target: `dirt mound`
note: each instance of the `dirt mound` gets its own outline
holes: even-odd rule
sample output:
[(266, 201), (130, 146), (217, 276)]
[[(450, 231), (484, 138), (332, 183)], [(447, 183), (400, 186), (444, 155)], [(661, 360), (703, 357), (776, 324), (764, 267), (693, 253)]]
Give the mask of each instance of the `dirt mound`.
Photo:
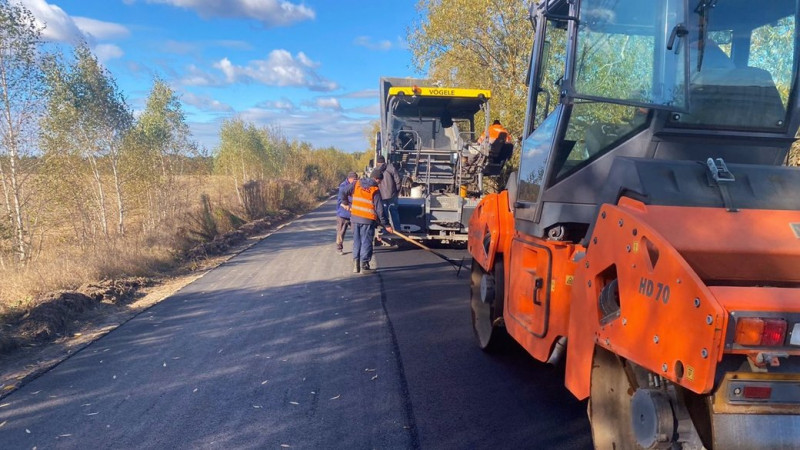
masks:
[(140, 277), (138, 278), (133, 278), (114, 280), (106, 280), (96, 283), (87, 283), (80, 287), (78, 291), (90, 297), (96, 302), (100, 302), (114, 304), (121, 304), (128, 303), (136, 297), (135, 295), (140, 288), (152, 285), (152, 280)]
[(96, 307), (96, 303), (88, 296), (79, 292), (61, 292), (48, 294), (46, 298), (38, 300), (38, 304), (22, 316), (17, 334), (23, 341), (31, 343), (51, 339), (69, 332), (71, 322), (80, 314)]
[(185, 259), (192, 260), (203, 259), (212, 256), (220, 255), (247, 239), (247, 237), (261, 234), (271, 229), (277, 224), (285, 221), (294, 215), (290, 211), (286, 210), (281, 210), (272, 217), (268, 218), (260, 219), (246, 223), (237, 229), (216, 237), (213, 240), (196, 245), (186, 252)]
[(128, 278), (130, 279), (106, 280), (96, 283), (87, 283), (76, 291), (61, 291), (47, 294), (37, 298), (31, 302), (32, 306), (22, 311), (18, 311), (7, 315), (3, 318), (4, 326), (3, 332), (0, 336), (0, 353), (6, 353), (22, 346), (31, 345), (52, 341), (62, 336), (68, 335), (80, 325), (79, 320), (83, 314), (102, 305), (122, 305), (134, 299), (139, 288), (152, 285), (153, 281), (145, 278)]

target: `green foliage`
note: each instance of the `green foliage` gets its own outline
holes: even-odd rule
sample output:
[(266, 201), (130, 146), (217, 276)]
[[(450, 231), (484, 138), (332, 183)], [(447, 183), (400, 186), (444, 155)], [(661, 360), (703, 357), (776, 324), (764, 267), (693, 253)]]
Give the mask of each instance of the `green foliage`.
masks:
[[(526, 3), (513, 0), (419, 0), (416, 7), (420, 15), (419, 22), (408, 29), (408, 39), (413, 55), (413, 62), (418, 71), (427, 73), (426, 77), (453, 86), (488, 89), (492, 90), (491, 109), (491, 119), (499, 119), (514, 137), (519, 138), (523, 131), (527, 98), (527, 74), (533, 35)], [(519, 151), (515, 150), (514, 154), (505, 166), (502, 174), (498, 179), (486, 178), (483, 186), (489, 191), (502, 189), (510, 172), (519, 166)], [(476, 119), (478, 123), (484, 123), (480, 113)]]
[[(3, 75), (2, 90), (0, 97), (0, 108), (7, 110), (15, 117), (24, 117), (31, 109), (39, 111), (38, 104), (41, 97), (44, 75), (40, 67), (41, 31), (32, 13), (21, 5), (10, 4), (8, 0), (0, 0), (0, 69)], [(9, 124), (3, 122), (0, 128), (4, 148), (8, 146), (7, 138), (11, 140), (13, 131), (8, 128)]]
[[(214, 153), (214, 173), (230, 178), (241, 207), (250, 218), (257, 218), (264, 208), (256, 203), (262, 201), (268, 204), (267, 209), (274, 209), (270, 204), (277, 195), (286, 204), (278, 208), (298, 210), (308, 205), (308, 199), (323, 198), (343, 180), (347, 173), (356, 167), (356, 156), (333, 148), (313, 149), (308, 143), (287, 140), (277, 128), (259, 127), (240, 118), (224, 121), (220, 131), (220, 143)], [(278, 192), (273, 192), (270, 182), (283, 179), (286, 187)], [(303, 182), (298, 187), (291, 182)], [(258, 194), (259, 189), (267, 190)]]
[(417, 5), (420, 16), (419, 22), (409, 29), (408, 38), (417, 70), (427, 73), (429, 78), (451, 85), (492, 90), (491, 104), (493, 119), (500, 119), (513, 136), (520, 136), (523, 128), (527, 92), (526, 75), (533, 33), (530, 25), (526, 3), (515, 0), (420, 0)]
[(31, 245), (32, 223), (36, 218), (32, 217), (30, 201), (33, 190), (28, 187), (28, 173), (24, 164), (25, 158), (35, 152), (37, 122), (42, 109), (42, 99), (44, 74), (41, 69), (41, 30), (30, 11), (20, 5), (0, 0), (0, 108), (3, 112), (0, 122), (0, 191), (4, 205), (3, 220), (13, 232), (11, 239), (1, 249), (13, 249), (17, 262), (26, 263), (30, 256)]
[[(131, 169), (129, 187), (133, 200), (131, 206), (144, 221), (148, 230), (156, 229), (163, 226), (170, 227), (178, 225), (180, 215), (189, 212), (185, 209), (190, 202), (186, 192), (181, 192), (180, 188), (186, 175), (197, 173), (192, 171), (208, 163), (207, 159), (193, 160), (198, 154), (196, 145), (192, 140), (180, 99), (173, 89), (161, 79), (155, 79), (143, 111), (125, 142), (125, 146), (128, 150), (125, 154), (127, 166)], [(202, 173), (208, 173), (206, 167)]]
[(749, 57), (749, 66), (758, 67), (769, 71), (773, 76), (774, 81), (783, 101), (784, 107), (788, 104), (793, 72), (792, 66), (793, 62), (791, 58), (786, 58), (785, 52), (775, 49), (790, 49), (794, 47), (793, 43), (796, 27), (794, 16), (781, 19), (776, 23), (761, 27), (753, 31), (751, 48), (755, 50)]
[[(374, 155), (376, 150), (378, 135), (380, 132), (380, 120), (373, 120), (364, 130), (364, 136), (368, 142), (368, 146), (365, 152), (367, 154), (374, 158)], [(368, 163), (368, 159), (364, 164)]]
[(319, 183), (325, 189), (329, 189), (337, 187), (346, 176), (348, 172), (357, 168), (357, 161), (354, 153), (346, 153), (331, 147), (314, 150), (310, 155), (310, 161), (320, 169), (317, 179)]
[[(122, 143), (133, 124), (133, 116), (112, 75), (102, 67), (86, 45), (82, 44), (74, 50), (74, 60), (66, 64), (56, 59), (50, 59), (46, 65), (48, 102), (46, 113), (41, 122), (41, 145), (51, 170), (47, 171), (54, 186), (59, 186), (59, 192), (73, 190), (76, 198), (92, 198), (93, 209), (104, 235), (109, 235), (108, 194), (103, 182), (103, 172), (112, 172), (114, 180), (112, 191), (116, 198), (118, 217), (117, 229), (120, 234), (124, 233), (124, 215), (123, 180), (121, 162), (125, 148)], [(56, 168), (69, 168), (66, 172)]]
[(220, 143), (216, 151), (215, 160), (215, 172), (233, 177), (239, 183), (276, 176), (284, 155), (275, 157), (281, 151), (275, 148), (281, 142), (273, 142), (270, 131), (264, 128), (260, 129), (253, 124), (244, 122), (240, 117), (224, 121), (220, 130)]
[(319, 179), (321, 175), (321, 171), (320, 167), (316, 164), (307, 164), (304, 168), (304, 172), (303, 181), (310, 182), (316, 179)]
[(187, 157), (196, 155), (196, 146), (191, 140), (190, 132), (180, 100), (173, 89), (161, 79), (155, 79), (146, 103), (145, 109), (139, 117), (135, 129), (134, 145), (139, 148), (140, 157), (151, 161), (162, 177), (168, 177), (182, 172), (182, 163)]

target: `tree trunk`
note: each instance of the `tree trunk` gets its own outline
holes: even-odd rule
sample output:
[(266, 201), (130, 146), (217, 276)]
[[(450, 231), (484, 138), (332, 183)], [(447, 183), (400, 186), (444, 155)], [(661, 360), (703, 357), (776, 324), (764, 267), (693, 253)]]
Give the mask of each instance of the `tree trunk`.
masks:
[(20, 191), (21, 187), (18, 178), (18, 169), (17, 165), (19, 160), (17, 137), (18, 130), (16, 129), (9, 102), (10, 94), (6, 74), (6, 70), (5, 65), (0, 64), (0, 82), (2, 85), (2, 96), (5, 107), (4, 112), (4, 117), (6, 129), (6, 134), (3, 139), (9, 159), (9, 178), (12, 215), (12, 221), (14, 226), (15, 236), (15, 245), (18, 256), (19, 262), (25, 262), (27, 258), (27, 251), (25, 243), (25, 230), (23, 226), (23, 208), (20, 197)]
[(240, 149), (240, 159), (242, 171), (242, 176), (241, 183), (237, 183), (236, 190), (237, 188), (237, 195), (239, 199), (240, 205), (244, 209), (244, 203), (243, 198), (240, 192), (240, 186), (243, 186), (246, 182), (246, 168), (243, 153)]
[(13, 228), (14, 226), (13, 215), (11, 207), (10, 189), (2, 160), (0, 160), (0, 185), (2, 186), (4, 197), (4, 205), (9, 227)]
[(97, 163), (96, 157), (90, 155), (88, 159), (91, 165), (92, 173), (96, 186), (96, 197), (98, 205), (101, 223), (101, 227), (103, 234), (107, 237), (109, 236), (108, 229), (108, 224), (105, 203), (105, 193), (102, 184), (102, 180)]
[(239, 183), (235, 175), (234, 174), (233, 179), (235, 190), (239, 204), (243, 206), (245, 204), (244, 203)]
[(118, 160), (112, 157), (111, 161), (113, 177), (118, 210), (118, 216), (117, 231), (120, 236), (125, 236), (125, 231), (124, 221), (125, 209), (123, 199), (121, 182), (118, 169)]
[(28, 259), (27, 246), (25, 240), (25, 230), (23, 222), (23, 210), (20, 193), (21, 189), (18, 178), (18, 169), (17, 164), (19, 157), (18, 150), (15, 143), (9, 147), (10, 161), (10, 172), (11, 194), (13, 202), (13, 207), (15, 230), (17, 245), (18, 256), (20, 262), (24, 262)]

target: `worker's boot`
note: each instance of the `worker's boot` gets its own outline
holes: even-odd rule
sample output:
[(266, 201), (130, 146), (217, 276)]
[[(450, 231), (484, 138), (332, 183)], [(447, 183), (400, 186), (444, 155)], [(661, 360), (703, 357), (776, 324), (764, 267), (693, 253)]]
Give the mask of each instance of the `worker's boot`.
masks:
[(369, 261), (365, 261), (361, 263), (361, 268), (362, 272), (368, 272), (372, 270), (371, 266)]
[(354, 259), (353, 273), (360, 273), (361, 269), (360, 262), (358, 259)]

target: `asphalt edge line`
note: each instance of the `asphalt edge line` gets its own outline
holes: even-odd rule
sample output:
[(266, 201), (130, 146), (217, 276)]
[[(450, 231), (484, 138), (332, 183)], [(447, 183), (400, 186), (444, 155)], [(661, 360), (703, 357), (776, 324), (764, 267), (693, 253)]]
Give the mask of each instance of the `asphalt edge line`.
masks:
[(391, 344), (398, 370), (401, 394), (403, 397), (403, 409), (411, 441), (411, 449), (417, 450), (421, 448), (419, 438), (408, 382), (406, 376), (399, 345), (393, 323), (387, 308), (387, 300), (383, 277), (379, 269), (377, 272), (380, 284), (381, 300), (381, 304), (387, 323), (388, 328), (391, 338)]
[[(282, 229), (318, 209), (333, 198), (332, 197), (318, 203), (315, 207), (304, 213), (296, 216), (290, 220), (278, 226), (270, 232), (256, 239), (236, 251), (231, 253), (229, 257), (213, 268), (208, 269), (201, 273), (190, 282), (158, 301), (133, 314), (133, 315), (115, 325), (102, 328), (97, 333), (95, 338), (58, 358), (54, 359), (52, 363), (23, 377), (15, 384), (13, 389), (9, 389), (5, 391), (0, 391), (0, 400), (4, 399), (50, 371), (56, 368), (64, 362), (85, 350), (108, 334), (156, 306), (179, 294), (183, 290), (209, 273), (224, 265), (237, 256), (263, 241)], [(393, 344), (395, 343), (393, 327), (392, 334)], [(381, 290), (383, 293), (383, 286), (381, 280)], [(403, 376), (403, 382), (405, 382), (404, 375)]]

